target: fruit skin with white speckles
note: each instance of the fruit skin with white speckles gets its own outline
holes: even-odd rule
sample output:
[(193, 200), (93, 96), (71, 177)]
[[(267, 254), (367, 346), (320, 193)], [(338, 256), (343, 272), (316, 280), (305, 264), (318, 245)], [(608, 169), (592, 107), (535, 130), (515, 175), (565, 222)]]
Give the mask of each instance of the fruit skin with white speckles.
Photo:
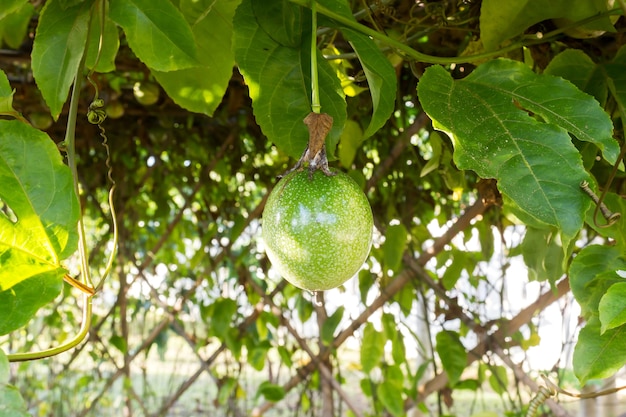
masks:
[(373, 219), (370, 205), (365, 195), (356, 183), (346, 174), (339, 172), (332, 176), (327, 176), (320, 171), (315, 171), (311, 180), (307, 171), (296, 171), (287, 175), (275, 186), (267, 200), (263, 215), (262, 234), (270, 262), (287, 281), (300, 288), (313, 291), (327, 290), (339, 286), (358, 272), (369, 254), (372, 242)]

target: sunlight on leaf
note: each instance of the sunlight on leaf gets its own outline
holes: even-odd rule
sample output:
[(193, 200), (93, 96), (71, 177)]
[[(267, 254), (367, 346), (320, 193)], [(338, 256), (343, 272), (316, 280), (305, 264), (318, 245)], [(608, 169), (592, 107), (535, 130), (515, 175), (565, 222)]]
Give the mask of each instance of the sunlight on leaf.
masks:
[[(250, 95), (253, 101), (254, 115), (264, 134), (284, 152), (294, 158), (299, 158), (307, 146), (309, 135), (303, 120), (311, 111), (311, 86), (309, 54), (300, 50), (305, 47), (294, 48), (282, 45), (273, 39), (257, 23), (250, 0), (244, 0), (238, 8), (234, 20), (235, 31), (233, 41), (236, 60), (249, 88)], [(318, 51), (318, 62), (320, 97), (322, 111), (333, 117), (333, 126), (326, 140), (326, 145), (329, 156), (333, 155), (346, 120), (346, 105), (341, 86), (334, 71)], [(309, 45), (309, 38), (304, 36), (301, 45)]]
[(78, 204), (69, 170), (62, 162), (59, 151), (47, 135), (18, 121), (0, 121), (0, 181), (3, 185), (0, 189), (0, 200), (6, 204), (17, 219), (11, 219), (0, 212), (0, 297), (0, 335), (23, 325), (39, 307), (52, 300), (60, 292), (62, 276), (66, 273), (60, 262), (75, 251), (77, 243)]
[(197, 66), (196, 49), (193, 34), (189, 25), (179, 10), (169, 0), (111, 0), (109, 15), (111, 19), (123, 28), (129, 45), (138, 58), (142, 61), (151, 69), (161, 71), (172, 71)]
[(184, 0), (181, 4), (181, 9), (186, 19), (190, 22), (194, 38), (198, 48), (198, 56), (199, 66), (173, 71), (161, 71), (153, 70), (152, 73), (168, 94), (178, 105), (191, 111), (208, 115), (212, 115), (222, 100), (232, 74), (234, 63), (234, 55), (231, 49), (232, 25), (232, 19), (240, 0), (221, 1), (217, 3), (213, 0), (204, 0), (200, 1)]

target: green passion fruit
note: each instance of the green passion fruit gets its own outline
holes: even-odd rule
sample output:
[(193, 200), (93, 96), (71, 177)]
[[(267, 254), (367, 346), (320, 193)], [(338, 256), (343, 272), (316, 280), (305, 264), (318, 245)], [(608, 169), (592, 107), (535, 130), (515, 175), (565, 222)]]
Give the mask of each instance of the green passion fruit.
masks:
[(308, 171), (293, 171), (279, 181), (268, 197), (262, 219), (262, 235), (270, 262), (285, 279), (297, 287), (312, 291), (320, 291), (338, 287), (358, 272), (369, 254), (372, 242), (373, 220), (371, 208), (365, 195), (353, 179), (344, 173), (338, 172), (331, 177), (318, 170), (311, 175)]

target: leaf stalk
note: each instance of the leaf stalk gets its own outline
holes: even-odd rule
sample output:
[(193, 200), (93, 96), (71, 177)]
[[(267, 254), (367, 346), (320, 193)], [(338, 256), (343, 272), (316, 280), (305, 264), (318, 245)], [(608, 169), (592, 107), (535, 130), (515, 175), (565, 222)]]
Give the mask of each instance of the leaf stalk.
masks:
[(319, 92), (319, 82), (317, 62), (317, 2), (313, 1), (311, 5), (312, 18), (311, 41), (311, 52), (310, 50), (311, 58), (311, 78), (312, 98), (312, 102), (311, 106), (312, 112), (319, 114), (321, 111), (321, 106)]

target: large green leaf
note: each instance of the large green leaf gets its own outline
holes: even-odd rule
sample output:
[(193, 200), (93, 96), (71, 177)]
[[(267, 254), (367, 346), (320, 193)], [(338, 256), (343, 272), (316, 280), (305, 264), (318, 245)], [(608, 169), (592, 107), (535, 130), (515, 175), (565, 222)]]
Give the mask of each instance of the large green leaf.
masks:
[(543, 73), (562, 77), (570, 81), (582, 91), (586, 92), (594, 96), (602, 106), (605, 104), (607, 97), (607, 87), (605, 78), (600, 66), (596, 65), (587, 54), (580, 50), (576, 49), (567, 49), (553, 58)]
[(215, 110), (220, 103), (228, 85), (234, 65), (234, 55), (231, 48), (232, 26), (232, 20), (236, 9), (241, 0), (231, 0), (216, 2), (212, 0), (183, 0), (180, 6), (183, 13), (190, 24), (198, 50), (198, 58), (199, 66), (168, 72), (153, 70), (152, 72), (167, 93), (177, 104), (191, 111), (212, 115)]
[[(303, 120), (311, 110), (310, 52), (310, 38), (303, 36), (299, 47), (286, 46), (278, 42), (257, 22), (251, 0), (243, 0), (235, 13), (233, 45), (236, 59), (240, 70), (244, 76), (252, 99), (255, 117), (263, 132), (281, 150), (292, 157), (298, 158), (306, 148), (309, 135)], [(334, 123), (326, 141), (327, 151), (333, 155), (346, 120), (346, 106), (341, 86), (333, 70), (318, 51), (319, 88), (322, 111), (333, 117)], [(283, 21), (283, 17), (276, 15), (276, 25)], [(308, 29), (303, 22), (303, 34)]]
[(72, 84), (85, 50), (89, 21), (89, 11), (93, 1), (86, 1), (64, 10), (58, 0), (47, 1), (40, 15), (32, 53), (32, 69), (35, 80), (40, 91), (50, 110), (52, 116), (57, 119), (68, 96), (69, 89)]
[(62, 277), (66, 272), (60, 262), (75, 251), (77, 244), (78, 201), (74, 192), (70, 171), (63, 163), (56, 147), (47, 135), (21, 122), (0, 120), (0, 208), (0, 265), (0, 335), (22, 326), (43, 305), (54, 299), (61, 289)]
[(467, 364), (467, 353), (466, 349), (460, 340), (458, 332), (443, 330), (436, 334), (436, 349), (441, 361), (442, 365), (448, 376), (450, 386), (454, 386), (459, 380)]
[(439, 65), (428, 68), (418, 86), (420, 102), (433, 121), (435, 127), (448, 133), (454, 140), (454, 159), (459, 169), (472, 169), (484, 178), (497, 178), (500, 191), (514, 202), (519, 210), (538, 225), (558, 227), (562, 234), (563, 247), (567, 247), (570, 241), (582, 227), (591, 200), (580, 191), (579, 183), (590, 178), (582, 164), (581, 156), (572, 143), (568, 131), (581, 140), (590, 142), (606, 149), (613, 146), (611, 121), (595, 100), (565, 80), (552, 76), (535, 74), (523, 64), (505, 59), (498, 59), (481, 65), (466, 78), (456, 81)]
[(138, 58), (147, 65), (150, 69), (160, 71), (171, 71), (198, 66), (196, 47), (192, 30), (182, 14), (169, 0), (110, 0), (109, 17), (116, 23), (123, 28), (129, 45)]
[(619, 370), (626, 362), (626, 326), (622, 326), (601, 332), (601, 325), (598, 317), (593, 317), (580, 332), (576, 346), (574, 350), (573, 361), (574, 371), (581, 384), (591, 379), (597, 379), (609, 377)]
[[(481, 5), (480, 22), (481, 39), (485, 48), (489, 50), (497, 48), (499, 44), (506, 40), (521, 34), (529, 27), (544, 20), (555, 18), (564, 18), (575, 22), (598, 14), (607, 11), (607, 0), (580, 1), (573, 3), (569, 0), (524, 0), (504, 2), (497, 0), (484, 0)], [(585, 29), (594, 30), (614, 31), (610, 18), (606, 17), (585, 25)]]

